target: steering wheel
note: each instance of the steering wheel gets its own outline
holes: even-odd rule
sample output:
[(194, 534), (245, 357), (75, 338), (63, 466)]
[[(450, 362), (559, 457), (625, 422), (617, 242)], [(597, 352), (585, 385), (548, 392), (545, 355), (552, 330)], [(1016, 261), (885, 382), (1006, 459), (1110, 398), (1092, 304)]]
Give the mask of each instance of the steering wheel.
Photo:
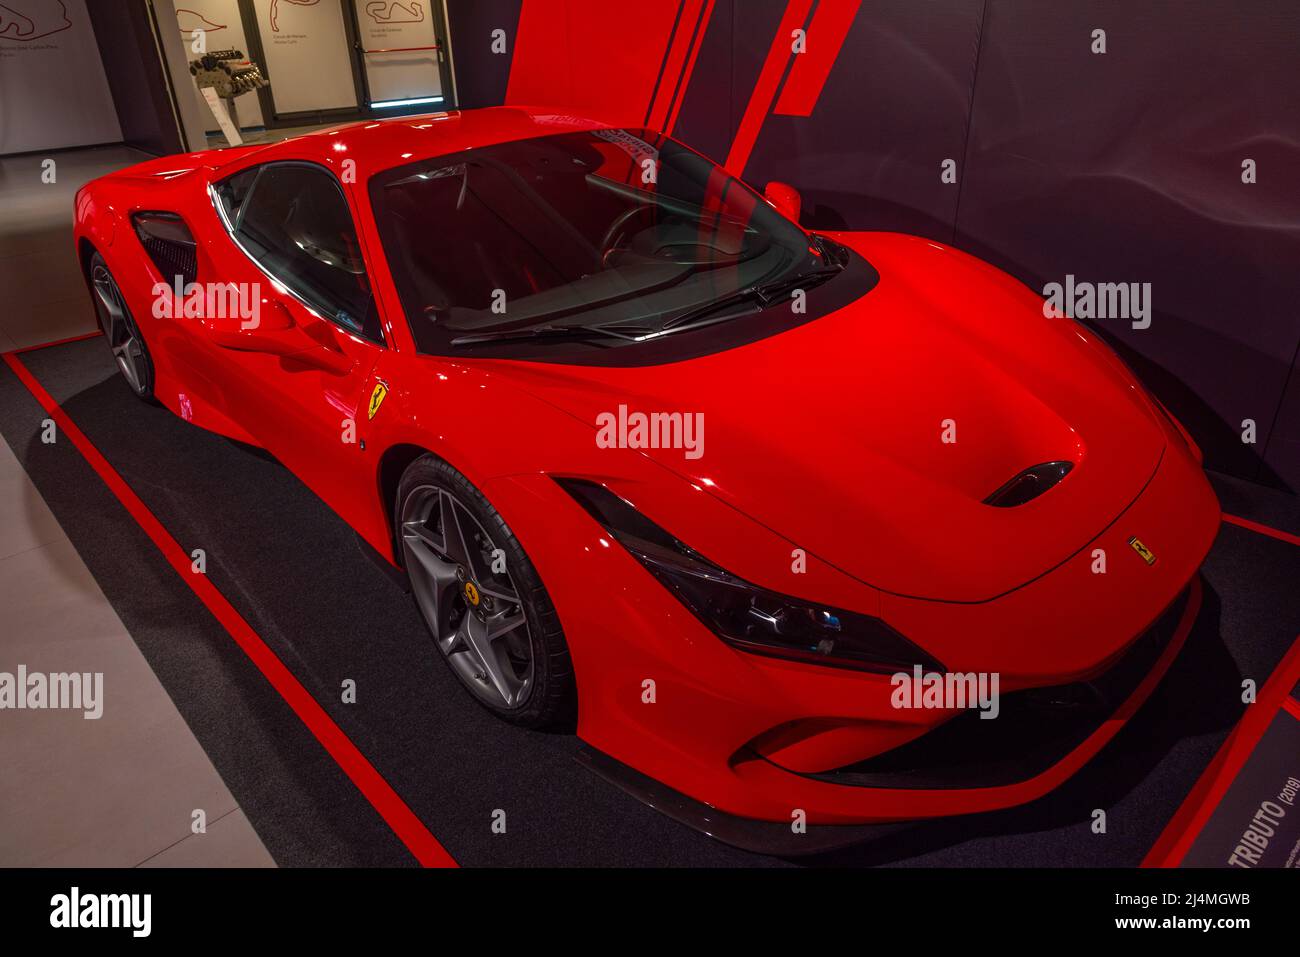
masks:
[(626, 231), (628, 224), (638, 216), (648, 212), (652, 213), (657, 211), (657, 207), (650, 204), (636, 204), (623, 211), (612, 221), (603, 236), (599, 247), (601, 264), (606, 266), (611, 255), (621, 247), (617, 243)]

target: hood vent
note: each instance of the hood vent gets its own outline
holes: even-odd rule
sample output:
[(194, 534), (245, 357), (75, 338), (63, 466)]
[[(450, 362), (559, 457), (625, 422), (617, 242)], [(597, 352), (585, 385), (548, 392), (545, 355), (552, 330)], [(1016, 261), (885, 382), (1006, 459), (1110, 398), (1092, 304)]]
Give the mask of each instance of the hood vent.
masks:
[(1026, 503), (1039, 496), (1057, 484), (1072, 470), (1074, 463), (1070, 461), (1051, 461), (1032, 466), (1023, 470), (983, 500), (983, 504), (1005, 508), (1015, 507)]

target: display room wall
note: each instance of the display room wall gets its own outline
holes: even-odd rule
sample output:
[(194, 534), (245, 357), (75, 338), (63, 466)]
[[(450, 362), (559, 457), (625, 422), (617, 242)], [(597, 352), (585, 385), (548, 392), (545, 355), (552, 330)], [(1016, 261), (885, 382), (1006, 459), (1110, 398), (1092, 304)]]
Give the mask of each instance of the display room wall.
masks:
[(123, 137), (84, 0), (9, 0), (0, 7), (0, 155), (117, 142)]
[[(177, 29), (187, 46), (187, 54), (193, 39), (194, 31), (200, 30), (205, 33), (206, 49), (213, 51), (236, 49), (248, 53), (249, 48), (237, 0), (184, 0), (176, 6)], [(257, 93), (252, 91), (235, 98), (240, 125), (245, 128), (260, 126), (264, 121)], [(207, 119), (210, 128), (215, 128), (215, 123), (209, 115)]]
[[(1258, 0), (1227, 19), (1211, 0), (1133, 4), (1099, 1), (1062, 4), (1012, 0), (880, 0), (867, 6), (846, 0), (694, 0), (649, 8), (635, 27), (598, 0), (449, 0), (453, 35), (486, 37), (497, 27), (510, 37), (504, 53), (458, 64), (462, 103), (560, 103), (614, 120), (657, 124), (759, 187), (773, 179), (791, 182), (804, 195), (804, 224), (815, 229), (894, 229), (946, 241), (1004, 268), (1037, 291), (1054, 282), (1150, 284), (1150, 325), (1112, 318), (1092, 322), (1193, 432), (1214, 469), (1292, 490), (1300, 486), (1300, 396), (1294, 304), (1300, 297), (1300, 195), (1293, 187), (1300, 162), (1300, 86), (1294, 74), (1300, 48), (1290, 0)], [(809, 56), (791, 63), (787, 35), (806, 26)]]
[(269, 30), (263, 27), (262, 46), (269, 76), (272, 77), (276, 107), (282, 113), (355, 107), (357, 103), (349, 62), (343, 5), (336, 0), (308, 5), (281, 5), (271, 0), (256, 0), (254, 5), (259, 24), (272, 25)]
[[(167, 67), (153, 33), (149, 6), (142, 4), (123, 6), (100, 3), (88, 7), (97, 44), (104, 62), (107, 81), (117, 113), (123, 143), (156, 155), (171, 154), (202, 146), (202, 137), (181, 137), (177, 122), (178, 107), (186, 104), (173, 102), (165, 72)], [(181, 55), (185, 79), (188, 84), (188, 64)], [(155, 15), (163, 15), (162, 2), (154, 5)], [(167, 35), (166, 40), (180, 48), (178, 39)]]

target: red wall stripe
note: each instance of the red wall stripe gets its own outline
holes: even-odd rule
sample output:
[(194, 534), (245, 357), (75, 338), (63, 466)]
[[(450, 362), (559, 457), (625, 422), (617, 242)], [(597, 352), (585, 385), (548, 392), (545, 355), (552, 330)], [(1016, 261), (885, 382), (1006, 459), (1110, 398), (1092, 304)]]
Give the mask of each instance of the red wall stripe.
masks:
[(670, 134), (675, 126), (689, 87), (690, 82), (700, 51), (704, 44), (704, 38), (710, 23), (716, 0), (706, 0), (701, 15), (697, 38), (692, 49), (681, 80), (681, 90), (672, 106), (671, 114), (662, 130)]
[(689, 56), (702, 0), (683, 0), (678, 17), (661, 60), (662, 68), (648, 113), (647, 127), (656, 130), (664, 130), (671, 106)]
[(1284, 701), (1282, 707), (1295, 719), (1300, 720), (1300, 702), (1294, 697), (1288, 696)]
[(787, 0), (787, 5), (744, 113), (724, 165), (729, 172), (738, 177), (742, 177), (758, 135), (772, 103), (792, 52), (792, 32), (806, 23), (812, 0)]
[(219, 622), (418, 861), (424, 866), (455, 867), (456, 862), (336, 723), (208, 578), (192, 571), (192, 559), (118, 473), (37, 380), (13, 351), (4, 354), (5, 361), (127, 510), (181, 578)]
[[(505, 97), (507, 105), (552, 106), (617, 126), (637, 127), (644, 124), (684, 0), (646, 0), (636, 3), (601, 0), (523, 0)], [(670, 99), (676, 74), (662, 79)], [(685, 28), (683, 42), (689, 44), (691, 31)], [(685, 62), (685, 45), (677, 62)]]
[(793, 65), (774, 110), (775, 114), (806, 117), (810, 116), (861, 5), (861, 0), (821, 0), (808, 28), (806, 52), (795, 57)]

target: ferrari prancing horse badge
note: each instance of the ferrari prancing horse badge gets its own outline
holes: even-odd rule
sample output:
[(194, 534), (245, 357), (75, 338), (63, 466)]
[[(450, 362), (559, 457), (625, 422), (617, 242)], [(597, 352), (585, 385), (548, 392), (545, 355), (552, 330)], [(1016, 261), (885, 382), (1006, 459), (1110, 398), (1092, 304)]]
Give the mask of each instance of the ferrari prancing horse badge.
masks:
[(1153, 552), (1142, 542), (1135, 536), (1130, 538), (1128, 543), (1139, 556), (1149, 565), (1154, 565), (1156, 558)]
[(387, 387), (382, 383), (376, 383), (369, 401), (368, 414), (368, 419), (373, 419), (377, 413), (388, 392)]

